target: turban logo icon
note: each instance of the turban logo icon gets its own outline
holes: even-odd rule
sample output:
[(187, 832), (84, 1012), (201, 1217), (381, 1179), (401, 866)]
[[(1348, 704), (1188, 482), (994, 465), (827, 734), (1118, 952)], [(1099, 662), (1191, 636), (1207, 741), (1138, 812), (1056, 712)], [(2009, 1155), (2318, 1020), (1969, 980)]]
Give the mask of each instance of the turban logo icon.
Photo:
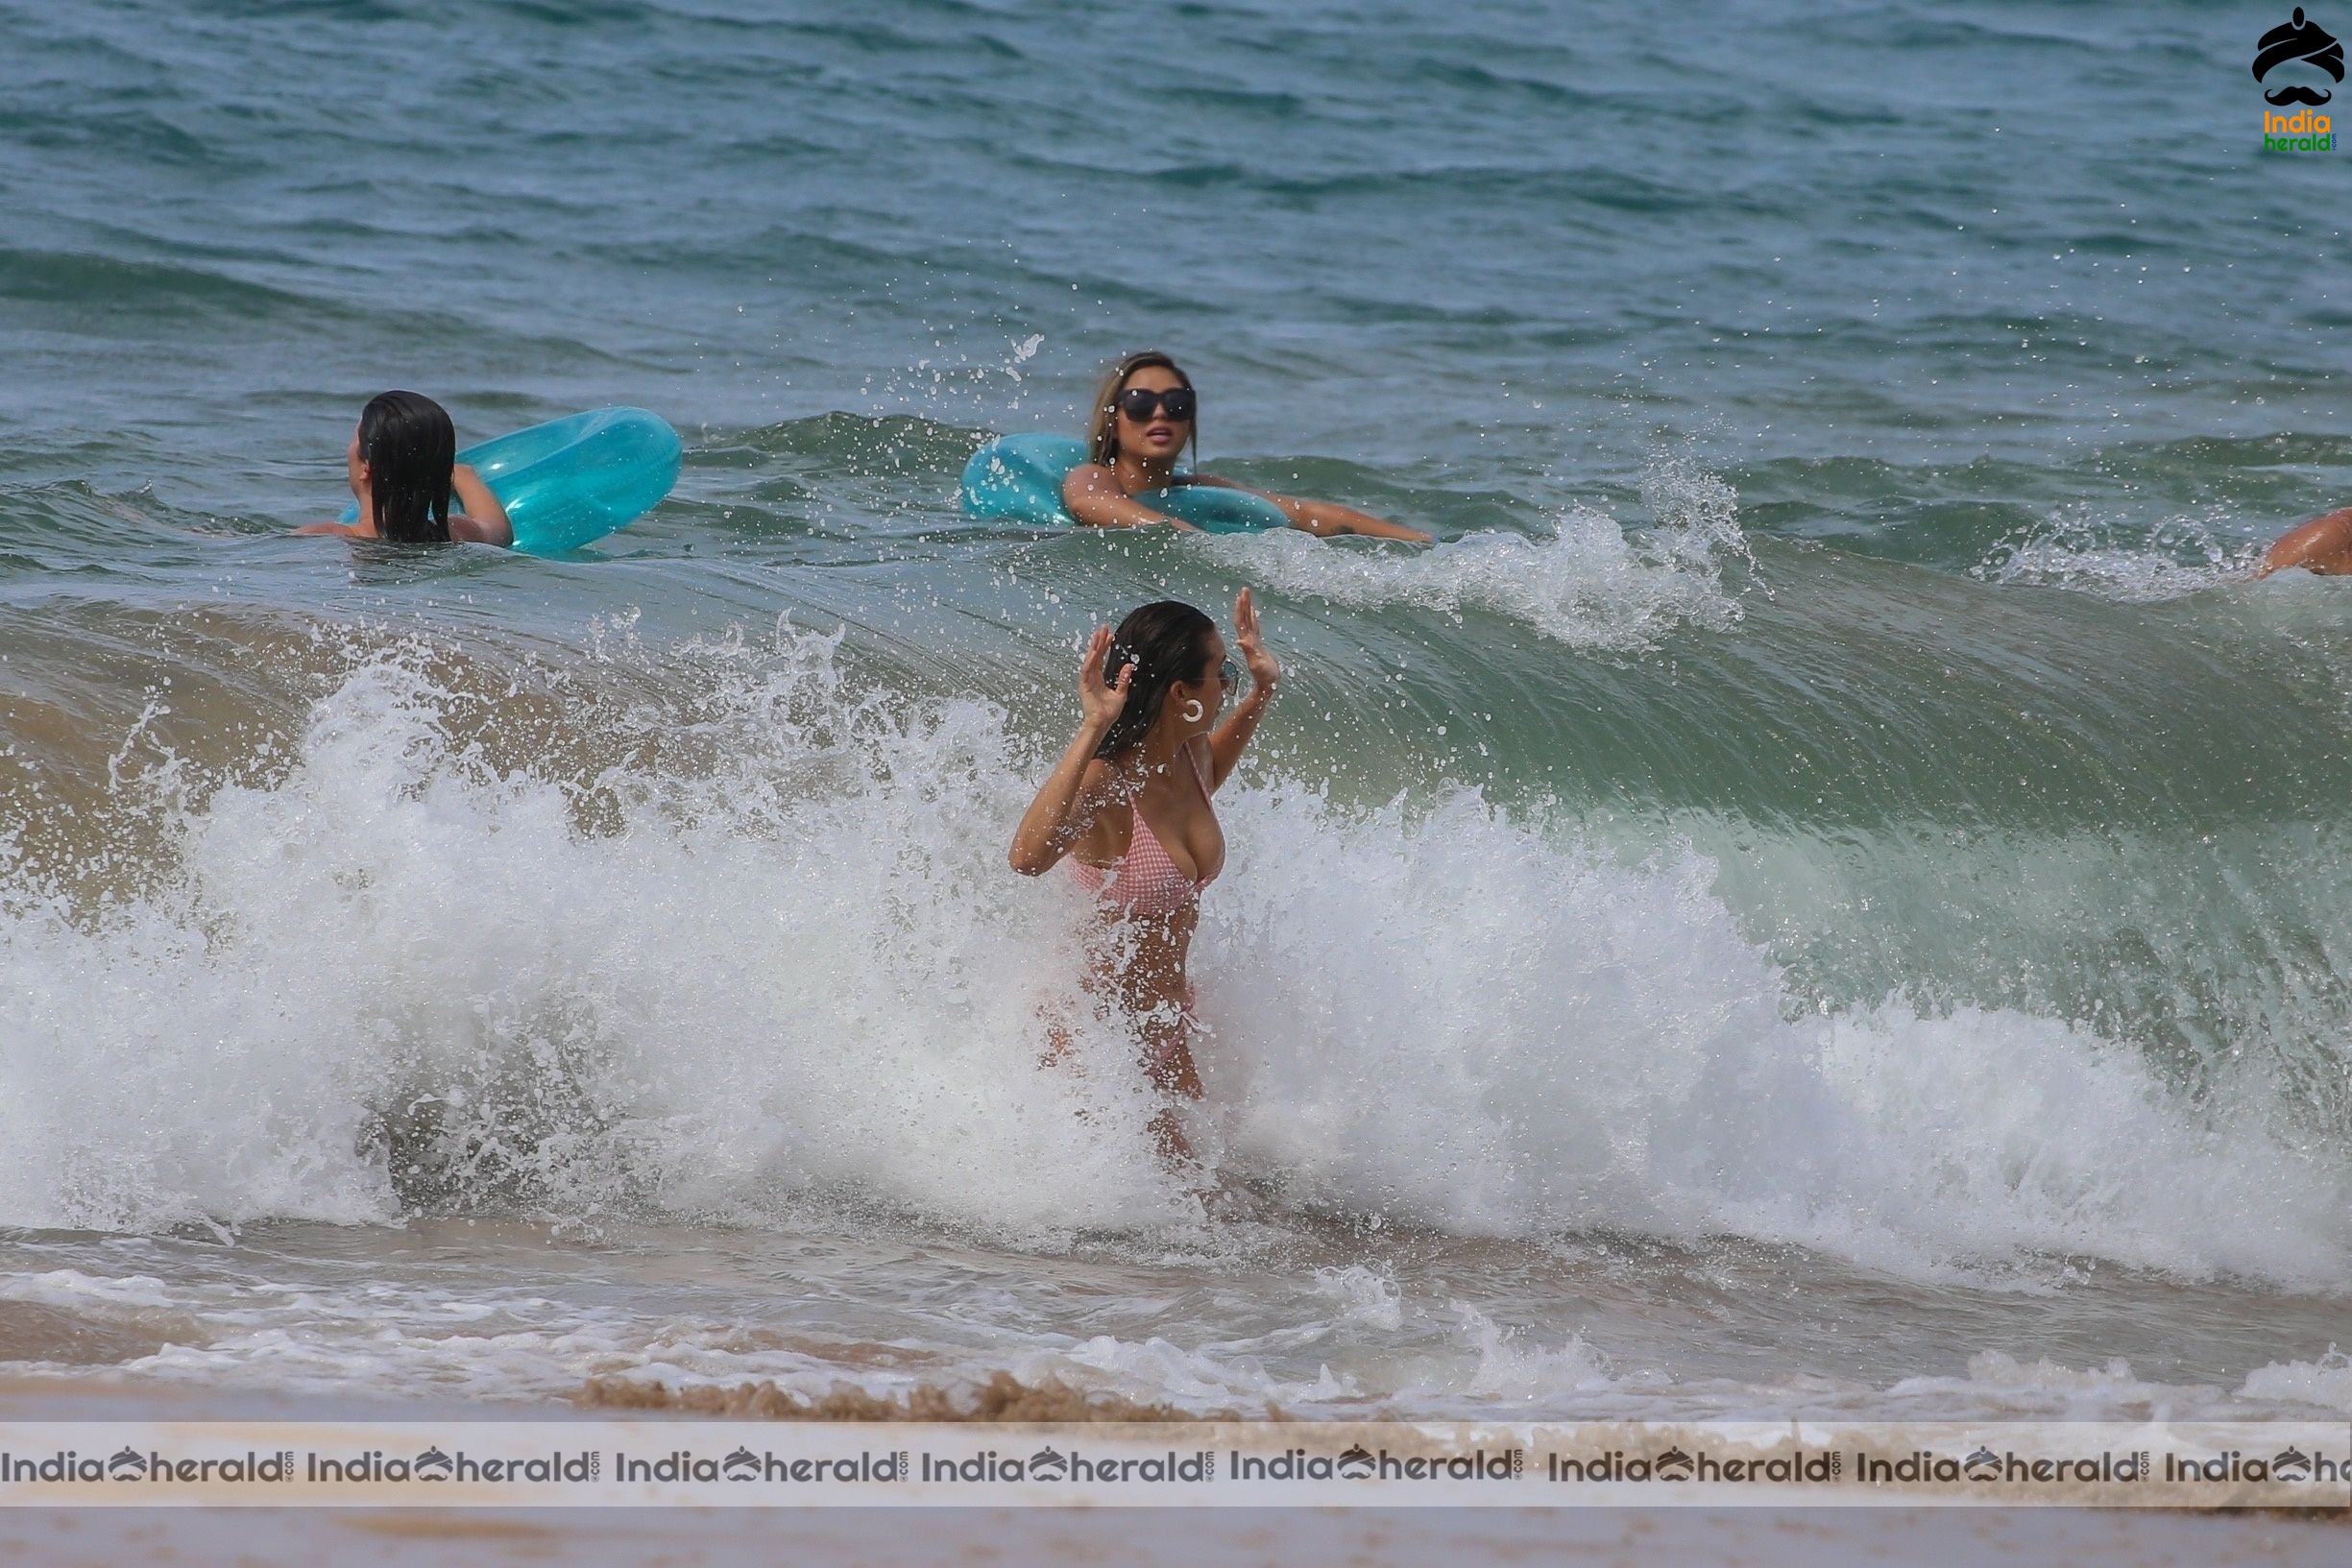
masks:
[[(2332, 80), (2340, 84), (2346, 74), (2340, 42), (2316, 24), (2306, 20), (2302, 8), (2293, 10), (2291, 21), (2263, 35), (2251, 69), (2256, 82), (2261, 82), (2274, 69), (2296, 61), (2324, 72)], [(2331, 92), (2294, 83), (2265, 91), (2266, 102), (2283, 108), (2291, 105), (2322, 106), (2330, 101)]]

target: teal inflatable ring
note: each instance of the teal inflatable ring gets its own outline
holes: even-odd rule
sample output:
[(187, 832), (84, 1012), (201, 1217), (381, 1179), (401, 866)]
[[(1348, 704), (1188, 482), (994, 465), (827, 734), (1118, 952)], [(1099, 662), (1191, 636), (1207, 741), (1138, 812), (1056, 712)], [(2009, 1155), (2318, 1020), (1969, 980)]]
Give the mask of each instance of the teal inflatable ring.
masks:
[[(1077, 438), (1033, 432), (1003, 436), (981, 446), (962, 472), (959, 499), (965, 515), (979, 520), (1010, 520), (1042, 525), (1073, 525), (1075, 521), (1062, 503), (1062, 486), (1071, 471), (1088, 459), (1086, 443)], [(1132, 497), (1145, 506), (1214, 533), (1249, 532), (1289, 525), (1287, 516), (1273, 503), (1255, 494), (1215, 486), (1180, 485), (1162, 490), (1139, 493)]]
[[(490, 440), (456, 453), (456, 460), (473, 468), (507, 510), (517, 550), (547, 556), (572, 550), (624, 526), (649, 511), (669, 494), (679, 470), (683, 446), (676, 431), (658, 415), (637, 407), (610, 407), (570, 416)], [(347, 523), (358, 520), (355, 500), (342, 515)]]

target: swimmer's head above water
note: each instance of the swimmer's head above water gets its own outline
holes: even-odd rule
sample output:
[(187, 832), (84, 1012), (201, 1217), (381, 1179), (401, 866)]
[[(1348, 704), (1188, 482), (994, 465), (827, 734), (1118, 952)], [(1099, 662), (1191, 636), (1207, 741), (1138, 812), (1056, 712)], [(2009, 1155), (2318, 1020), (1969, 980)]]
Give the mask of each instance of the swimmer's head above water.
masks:
[(1165, 717), (1177, 743), (1209, 730), (1231, 693), (1235, 673), (1215, 621), (1203, 612), (1180, 601), (1163, 600), (1142, 606), (1126, 616), (1113, 633), (1103, 666), (1112, 676), (1131, 666), (1124, 706), (1094, 750), (1097, 757), (1115, 760), (1136, 749)]
[(445, 542), (449, 539), (449, 508), (455, 451), (454, 427), (449, 416), (436, 401), (414, 392), (394, 390), (380, 394), (366, 403), (346, 457), (350, 485), (380, 539), (404, 543)]
[(1165, 352), (1150, 350), (1128, 354), (1111, 367), (1098, 389), (1090, 413), (1086, 460), (1070, 469), (1061, 483), (1061, 503), (1071, 519), (1089, 526), (1120, 528), (1163, 525), (1190, 531), (1197, 524), (1156, 508), (1145, 494), (1185, 485), (1240, 492), (1269, 503), (1250, 518), (1249, 526), (1261, 526), (1260, 519), (1271, 513), (1292, 527), (1321, 536), (1346, 533), (1429, 543), (1433, 536), (1333, 502), (1283, 495), (1207, 473), (1178, 471), (1176, 464), (1188, 449), (1198, 458), (1199, 428), (1198, 397), (1188, 374)]
[[(294, 529), (296, 535), (323, 535), (407, 543), (465, 541), (504, 546), (513, 544), (513, 528), (501, 503), (472, 467), (455, 462), (455, 433), (451, 418), (437, 402), (419, 394), (395, 390), (376, 396), (365, 405), (347, 450), (347, 478), (357, 504), (357, 522), (317, 522)], [(463, 511), (451, 512), (452, 491)]]
[(1197, 396), (1187, 375), (1165, 352), (1148, 350), (1129, 354), (1112, 366), (1098, 388), (1088, 433), (1089, 462), (1114, 466), (1124, 451), (1147, 462), (1171, 464), (1189, 446), (1197, 448)]

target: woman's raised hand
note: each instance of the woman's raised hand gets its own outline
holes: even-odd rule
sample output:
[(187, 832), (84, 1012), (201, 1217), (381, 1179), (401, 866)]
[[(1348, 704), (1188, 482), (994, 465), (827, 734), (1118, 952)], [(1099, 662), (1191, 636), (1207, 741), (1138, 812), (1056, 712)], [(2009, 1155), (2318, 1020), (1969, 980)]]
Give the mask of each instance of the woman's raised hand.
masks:
[(1081, 669), (1079, 687), (1085, 726), (1106, 732), (1124, 711), (1133, 668), (1132, 662), (1123, 664), (1114, 682), (1105, 681), (1104, 670), (1113, 634), (1107, 626), (1099, 626), (1091, 638)]
[(1249, 590), (1245, 588), (1238, 594), (1235, 606), (1234, 622), (1238, 643), (1254, 685), (1260, 689), (1271, 690), (1281, 676), (1280, 666), (1264, 646), (1262, 631)]

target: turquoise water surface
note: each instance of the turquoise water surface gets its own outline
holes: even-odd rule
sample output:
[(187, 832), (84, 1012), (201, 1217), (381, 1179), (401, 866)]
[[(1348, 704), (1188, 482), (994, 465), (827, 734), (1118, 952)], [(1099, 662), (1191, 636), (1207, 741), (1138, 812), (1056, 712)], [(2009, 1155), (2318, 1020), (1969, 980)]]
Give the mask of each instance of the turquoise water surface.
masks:
[[(0, 1360), (36, 1372), (541, 1399), (599, 1377), (901, 1388), (1004, 1369), (1188, 1407), (1595, 1413), (2352, 1412), (2352, 598), (2325, 580), (2241, 575), (2278, 531), (2352, 498), (2340, 161), (2261, 151), (2260, 8), (2100, 5), (1055, 7), (899, 0), (837, 10), (700, 4), (289, 4), (0, 7)], [(1073, 896), (1006, 871), (1010, 825), (1075, 719), (1076, 646), (1092, 625), (1167, 593), (1228, 614), (1249, 586), (1290, 677), (1249, 764), (1219, 801), (1232, 849), (1200, 930), (1204, 1143), (1233, 1192), (1215, 1214), (1151, 1156), (1150, 1101), (1119, 1020), (1081, 1024), (1082, 1076), (1039, 1067), (1040, 1012), (1076, 1006)], [(594, 405), (643, 404), (686, 436), (678, 490), (650, 518), (564, 561), (288, 538), (343, 506), (342, 452), (364, 398), (397, 385), (442, 399), (467, 442)], [(1085, 534), (965, 521), (955, 478), (991, 433), (1077, 429), (1101, 365), (1139, 346), (1175, 352), (1200, 387), (1203, 469), (1411, 521), (1440, 543)]]

